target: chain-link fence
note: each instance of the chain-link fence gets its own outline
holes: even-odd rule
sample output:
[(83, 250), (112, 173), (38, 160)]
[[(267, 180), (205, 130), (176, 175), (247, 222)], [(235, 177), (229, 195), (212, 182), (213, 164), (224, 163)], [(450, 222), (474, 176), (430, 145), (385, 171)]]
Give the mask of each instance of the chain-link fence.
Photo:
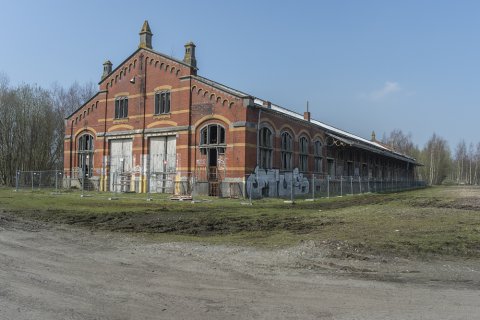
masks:
[(40, 189), (50, 189), (58, 191), (63, 189), (63, 179), (64, 173), (60, 170), (51, 170), (47, 171), (16, 171), (15, 187), (16, 191), (28, 190), (33, 191)]
[(323, 174), (305, 174), (297, 171), (261, 170), (243, 177), (229, 177), (225, 175), (215, 175), (203, 172), (184, 172), (150, 166), (145, 170), (138, 166), (123, 170), (116, 170), (114, 166), (106, 170), (93, 168), (86, 172), (80, 168), (70, 171), (53, 170), (49, 171), (18, 171), (16, 177), (16, 190), (35, 190), (49, 188), (58, 191), (65, 189), (77, 189), (83, 192), (90, 191), (103, 191), (117, 194), (129, 192), (136, 193), (146, 193), (148, 199), (157, 195), (166, 195), (180, 199), (193, 199), (194, 197), (207, 196), (227, 198), (253, 199), (270, 198), (282, 198), (291, 200), (302, 199), (313, 199), (366, 193), (393, 192), (426, 186), (424, 182), (412, 179), (380, 179), (357, 176), (338, 176), (334, 177)]
[(323, 174), (307, 174), (301, 173), (296, 170), (290, 171), (269, 170), (252, 174), (246, 177), (246, 192), (248, 197), (255, 199), (268, 197), (289, 199), (293, 201), (296, 199), (314, 199), (324, 197), (330, 197), (359, 194), (364, 193), (393, 192), (422, 187), (426, 187), (425, 182), (407, 178), (397, 179), (392, 178), (388, 179), (372, 178), (357, 176), (331, 176)]

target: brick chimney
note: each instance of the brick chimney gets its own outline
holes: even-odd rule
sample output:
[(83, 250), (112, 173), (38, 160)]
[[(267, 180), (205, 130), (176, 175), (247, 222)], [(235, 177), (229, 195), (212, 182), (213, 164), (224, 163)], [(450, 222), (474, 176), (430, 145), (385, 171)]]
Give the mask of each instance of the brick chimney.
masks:
[(308, 121), (309, 123), (311, 120), (311, 115), (309, 111), (305, 111), (307, 112), (304, 112), (304, 120)]
[(309, 122), (311, 121), (311, 115), (309, 111), (309, 103), (307, 100), (307, 104), (306, 107), (307, 109), (305, 113), (304, 111), (304, 120), (305, 120)]

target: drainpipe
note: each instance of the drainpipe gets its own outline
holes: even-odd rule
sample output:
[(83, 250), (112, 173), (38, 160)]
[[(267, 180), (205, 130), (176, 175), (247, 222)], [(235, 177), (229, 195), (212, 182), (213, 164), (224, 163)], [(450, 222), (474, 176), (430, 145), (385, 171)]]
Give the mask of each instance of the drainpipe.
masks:
[(260, 125), (262, 109), (260, 107), (259, 112), (259, 117), (258, 115), (257, 129), (257, 161), (256, 166), (258, 167), (260, 161), (259, 156), (260, 158), (259, 149), (260, 136), (259, 133), (260, 129)]
[(107, 129), (107, 115), (108, 99), (109, 93), (108, 88), (108, 84), (106, 85), (105, 102), (104, 122), (104, 126), (103, 147), (102, 163), (103, 169), (103, 185), (102, 187), (103, 191), (107, 191), (107, 182), (108, 180), (106, 167), (107, 169), (106, 156), (106, 151), (107, 135), (106, 137)]
[[(191, 108), (192, 104), (192, 77), (190, 74), (189, 83), (189, 100), (188, 104), (189, 112), (188, 135), (188, 145), (189, 147), (192, 143), (191, 139), (192, 127), (192, 112)], [(189, 172), (192, 168), (195, 171), (197, 150), (196, 147), (196, 130), (195, 128), (194, 135), (193, 147), (194, 157), (194, 163), (192, 166), (191, 152), (190, 148), (188, 148), (187, 165)], [(190, 173), (191, 177), (190, 178), (194, 177), (195, 172), (192, 172)]]
[(72, 122), (70, 131), (70, 159), (69, 164), (70, 174), (70, 178), (72, 178), (73, 162), (73, 128), (73, 120)]
[[(145, 148), (145, 137), (146, 115), (146, 105), (147, 91), (146, 87), (147, 81), (147, 68), (148, 64), (146, 61), (146, 57), (145, 60), (143, 80), (141, 83), (142, 87), (143, 86), (142, 90), (143, 100), (143, 116), (142, 137), (142, 151), (141, 155), (142, 159), (142, 165), (145, 165), (145, 168), (148, 162), (146, 161)], [(148, 181), (144, 181), (145, 179), (142, 173), (141, 172), (141, 177), (140, 181), (142, 185), (139, 190), (146, 189), (147, 187)], [(146, 169), (148, 172), (149, 168), (146, 168)]]

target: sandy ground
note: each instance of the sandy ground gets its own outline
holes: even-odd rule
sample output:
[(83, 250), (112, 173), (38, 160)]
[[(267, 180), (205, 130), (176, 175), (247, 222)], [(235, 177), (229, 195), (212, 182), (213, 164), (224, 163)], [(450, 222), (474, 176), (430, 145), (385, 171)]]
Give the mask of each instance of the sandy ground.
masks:
[(21, 220), (0, 212), (0, 319), (236, 319), (480, 319), (480, 262), (460, 260), (421, 262), (395, 258), (360, 257), (336, 258), (326, 254), (321, 244), (304, 243), (294, 248), (271, 251), (248, 248), (182, 243), (157, 243), (137, 236), (132, 237), (119, 233), (93, 233), (85, 229), (55, 226)]

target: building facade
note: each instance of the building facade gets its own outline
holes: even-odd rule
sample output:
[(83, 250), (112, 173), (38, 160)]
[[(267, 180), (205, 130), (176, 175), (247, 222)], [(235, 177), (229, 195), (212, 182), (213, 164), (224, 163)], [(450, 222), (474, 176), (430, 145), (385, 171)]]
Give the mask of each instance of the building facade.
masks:
[[(415, 168), (418, 164), (413, 158), (398, 153), (373, 139), (367, 140), (313, 119), (308, 111), (302, 115), (198, 75), (194, 42), (185, 43), (184, 59), (180, 60), (152, 50), (152, 33), (146, 20), (140, 32), (139, 48), (113, 70), (111, 61), (105, 61), (98, 93), (66, 119), (66, 133), (64, 145), (64, 162), (65, 176), (71, 184), (76, 178), (102, 191), (160, 192), (185, 193), (183, 189), (195, 182), (199, 193), (218, 195), (249, 192), (266, 196), (280, 196), (291, 192), (284, 182), (288, 180), (304, 181), (310, 174), (327, 175), (332, 179), (341, 176), (375, 179), (413, 181)], [(304, 185), (298, 192), (308, 192)]]

